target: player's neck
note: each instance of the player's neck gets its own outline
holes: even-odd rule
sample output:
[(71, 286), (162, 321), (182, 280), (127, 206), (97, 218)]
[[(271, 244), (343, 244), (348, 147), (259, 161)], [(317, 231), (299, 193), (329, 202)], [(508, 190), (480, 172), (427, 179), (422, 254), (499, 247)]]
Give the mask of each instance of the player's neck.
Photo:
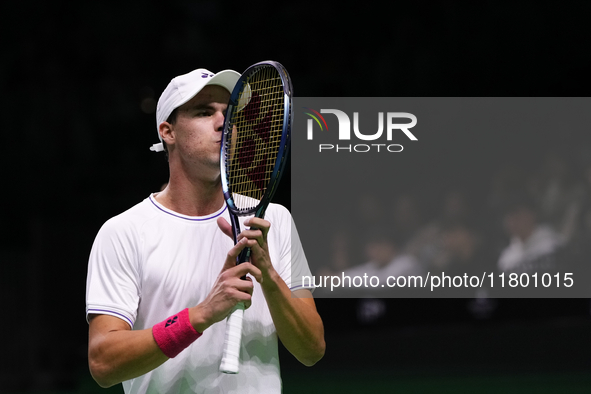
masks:
[(155, 197), (158, 202), (167, 208), (181, 214), (191, 216), (205, 216), (215, 212), (223, 206), (224, 202), (223, 195), (219, 178), (215, 180), (193, 179), (189, 179), (180, 176), (172, 177), (164, 190)]

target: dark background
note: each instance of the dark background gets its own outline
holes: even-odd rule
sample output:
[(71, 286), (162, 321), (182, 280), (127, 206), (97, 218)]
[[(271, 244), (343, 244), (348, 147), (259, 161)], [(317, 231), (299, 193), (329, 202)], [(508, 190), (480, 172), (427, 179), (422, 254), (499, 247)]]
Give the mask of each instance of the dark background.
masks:
[[(104, 221), (142, 200), (168, 180), (165, 157), (147, 150), (156, 141), (155, 102), (171, 78), (201, 66), (213, 71), (230, 68), (240, 71), (260, 60), (276, 59), (290, 71), (296, 96), (588, 96), (591, 89), (589, 77), (588, 21), (591, 3), (583, 1), (458, 2), (428, 3), (424, 2), (360, 3), (323, 4), (313, 3), (184, 1), (167, 2), (75, 3), (66, 1), (6, 3), (1, 7), (0, 103), (3, 125), (2, 179), (4, 187), (2, 219), (0, 223), (0, 292), (4, 307), (1, 325), (3, 353), (0, 363), (0, 392), (53, 390), (91, 392), (86, 363), (87, 326), (84, 316), (86, 265), (93, 238)], [(317, 301), (326, 324), (327, 355), (314, 369), (306, 370), (284, 354), (283, 359), (286, 393), (298, 386), (327, 392), (331, 388), (355, 387), (347, 382), (370, 385), (388, 376), (398, 376), (402, 392), (413, 392), (426, 381), (450, 390), (466, 387), (514, 389), (540, 379), (551, 393), (575, 381), (576, 389), (589, 390), (589, 300), (498, 300), (493, 314), (482, 320), (470, 313), (466, 300), (382, 300), (382, 318), (369, 322), (358, 319), (359, 299)], [(290, 206), (289, 182), (285, 182), (276, 200)], [(560, 139), (565, 150), (578, 144)], [(473, 383), (474, 376), (486, 376), (484, 382)], [(549, 138), (548, 148), (558, 141)]]

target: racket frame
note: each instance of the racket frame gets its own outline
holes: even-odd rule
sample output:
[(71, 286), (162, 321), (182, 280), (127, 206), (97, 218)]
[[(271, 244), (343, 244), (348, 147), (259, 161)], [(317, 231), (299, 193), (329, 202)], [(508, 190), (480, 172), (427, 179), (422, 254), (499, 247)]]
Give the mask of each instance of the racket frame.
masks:
[[(263, 61), (255, 64), (249, 67), (242, 75), (236, 84), (231, 95), (227, 109), (227, 113), (224, 124), (221, 146), (220, 160), (222, 189), (226, 203), (230, 212), (237, 216), (244, 216), (253, 215), (260, 218), (264, 217), (265, 210), (273, 197), (280, 179), (283, 173), (287, 160), (290, 147), (292, 114), (292, 103), (291, 103), (293, 91), (291, 80), (285, 69), (280, 63), (273, 61)], [(232, 114), (234, 108), (239, 105), (239, 96), (244, 84), (247, 83), (249, 78), (261, 69), (271, 66), (276, 68), (281, 78), (284, 92), (283, 125), (283, 132), (274, 168), (264, 193), (258, 205), (254, 207), (243, 209), (236, 207), (232, 194), (232, 186), (228, 184), (226, 161), (227, 161), (226, 145), (229, 137), (232, 132), (232, 118), (227, 114)]]

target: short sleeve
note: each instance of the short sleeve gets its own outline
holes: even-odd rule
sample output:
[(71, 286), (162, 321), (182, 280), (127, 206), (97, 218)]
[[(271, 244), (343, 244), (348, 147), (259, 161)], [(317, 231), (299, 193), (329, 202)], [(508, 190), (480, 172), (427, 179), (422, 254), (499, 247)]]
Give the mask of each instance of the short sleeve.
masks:
[(306, 277), (310, 278), (311, 274), (305, 254), (297, 230), (296, 226), (290, 213), (285, 207), (276, 204), (278, 217), (274, 219), (280, 224), (278, 237), (281, 247), (279, 268), (278, 272), (289, 288), (293, 291), (303, 289), (308, 289), (313, 291), (313, 281), (305, 280), (306, 286), (304, 286), (302, 278)]
[(122, 219), (115, 217), (106, 222), (99, 231), (94, 241), (89, 259), (88, 268), (86, 298), (86, 310), (87, 316), (93, 314), (105, 314), (117, 317), (127, 322), (133, 328), (137, 313), (140, 297), (140, 283), (138, 269), (138, 244), (139, 238), (131, 226), (126, 226)]

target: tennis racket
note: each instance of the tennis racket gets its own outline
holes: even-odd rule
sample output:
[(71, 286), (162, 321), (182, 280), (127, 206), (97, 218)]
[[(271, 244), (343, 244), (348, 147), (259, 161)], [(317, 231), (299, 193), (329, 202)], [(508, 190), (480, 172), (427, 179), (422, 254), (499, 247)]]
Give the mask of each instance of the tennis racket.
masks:
[[(228, 106), (224, 126), (221, 149), (221, 177), (224, 196), (231, 218), (234, 242), (241, 231), (238, 217), (250, 215), (262, 218), (282, 176), (290, 145), (292, 85), (288, 74), (282, 65), (273, 61), (265, 61), (253, 65), (244, 72), (232, 92)], [(241, 344), (244, 303), (239, 303), (228, 317), (227, 322), (222, 361), (220, 367), (221, 372), (234, 374), (239, 372), (239, 357)], [(250, 248), (245, 248), (237, 259), (237, 265), (250, 259)]]

